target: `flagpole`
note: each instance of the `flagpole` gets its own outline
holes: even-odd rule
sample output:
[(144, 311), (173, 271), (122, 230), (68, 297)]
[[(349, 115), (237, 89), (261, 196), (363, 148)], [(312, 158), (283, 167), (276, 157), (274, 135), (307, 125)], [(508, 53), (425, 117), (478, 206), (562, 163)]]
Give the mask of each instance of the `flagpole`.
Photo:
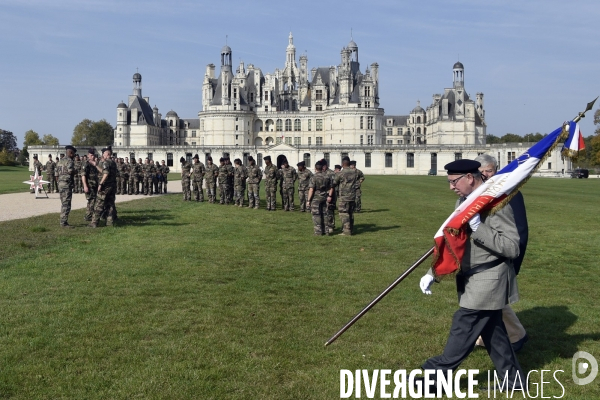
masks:
[(585, 113), (588, 111), (592, 110), (593, 106), (596, 101), (600, 96), (599, 96), (591, 102), (589, 104), (588, 102), (586, 109), (582, 112), (579, 113), (578, 116), (573, 119), (573, 122), (577, 122), (581, 120), (581, 119), (585, 117)]
[(416, 261), (401, 275), (390, 285), (357, 314), (347, 323), (334, 335), (324, 344), (327, 346), (332, 343), (340, 336), (383, 298), (401, 282), (411, 273), (424, 261), (434, 252), (434, 247), (432, 247)]

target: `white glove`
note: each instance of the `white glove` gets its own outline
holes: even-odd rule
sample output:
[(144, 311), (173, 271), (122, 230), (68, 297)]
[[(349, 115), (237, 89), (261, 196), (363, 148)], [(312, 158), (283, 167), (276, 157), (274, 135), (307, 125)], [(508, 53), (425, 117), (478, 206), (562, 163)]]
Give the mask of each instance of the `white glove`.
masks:
[(434, 281), (434, 277), (428, 274), (426, 274), (421, 278), (420, 283), (420, 287), (423, 293), (429, 295), (433, 294), (432, 293), (430, 289), (430, 287)]
[(477, 213), (469, 220), (469, 224), (473, 232), (475, 232), (478, 228), (481, 222), (480, 215), (481, 214)]

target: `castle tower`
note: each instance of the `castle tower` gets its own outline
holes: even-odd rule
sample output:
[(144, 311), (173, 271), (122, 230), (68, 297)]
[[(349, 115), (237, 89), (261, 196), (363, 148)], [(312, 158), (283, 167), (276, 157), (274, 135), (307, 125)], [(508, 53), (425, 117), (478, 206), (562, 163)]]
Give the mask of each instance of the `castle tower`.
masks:
[(141, 74), (138, 73), (140, 72), (136, 72), (133, 76), (133, 95), (135, 96), (142, 97), (142, 78)]
[(453, 78), (454, 88), (456, 89), (460, 89), (464, 88), (464, 67), (462, 63), (460, 62), (456, 62), (453, 67)]
[(476, 110), (482, 120), (486, 120), (485, 119), (484, 100), (484, 98), (483, 100), (484, 94), (480, 92), (476, 93)]
[(286, 49), (286, 67), (288, 67), (288, 65), (291, 69), (295, 64), (296, 49), (293, 43), (293, 38), (292, 33), (291, 31), (288, 38), (289, 42), (289, 43)]
[(222, 105), (230, 105), (230, 84), (232, 80), (233, 76), (232, 71), (232, 52), (231, 48), (226, 44), (221, 51), (221, 86), (222, 84), (221, 91)]

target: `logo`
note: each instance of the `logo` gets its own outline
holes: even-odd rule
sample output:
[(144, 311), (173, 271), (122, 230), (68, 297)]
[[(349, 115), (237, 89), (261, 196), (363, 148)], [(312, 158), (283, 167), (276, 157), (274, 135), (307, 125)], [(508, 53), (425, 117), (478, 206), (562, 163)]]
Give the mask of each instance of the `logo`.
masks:
[[(574, 383), (578, 385), (586, 385), (592, 382), (596, 377), (598, 373), (598, 365), (597, 361), (591, 354), (584, 351), (577, 351), (574, 355), (572, 359), (572, 375)], [(583, 375), (589, 372), (589, 376), (582, 378), (578, 376)], [(580, 361), (584, 359), (587, 361)]]

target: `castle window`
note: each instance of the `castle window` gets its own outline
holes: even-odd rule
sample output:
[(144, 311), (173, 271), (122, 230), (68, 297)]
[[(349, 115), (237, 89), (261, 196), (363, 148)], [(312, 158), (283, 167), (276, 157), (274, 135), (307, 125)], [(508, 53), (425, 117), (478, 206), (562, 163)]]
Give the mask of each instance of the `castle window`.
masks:
[(323, 91), (321, 89), (317, 89), (319, 90), (316, 90), (316, 100), (322, 100), (323, 98)]
[(292, 143), (292, 137), (285, 137), (285, 144), (291, 145)]
[(265, 91), (264, 96), (264, 100), (267, 101), (268, 101), (269, 98), (268, 91)]
[(236, 98), (237, 98), (237, 88), (234, 88), (234, 93), (233, 97)]
[(257, 157), (257, 166), (262, 167), (263, 160), (262, 153), (258, 153), (256, 159)]
[(204, 131), (204, 120), (202, 120), (204, 119), (200, 120), (200, 130)]
[(360, 145), (363, 145), (363, 135), (360, 135)]
[(265, 107), (264, 111), (267, 112), (268, 112), (268, 106), (265, 106)]
[(309, 119), (308, 122), (308, 131), (312, 131), (312, 120)]
[(360, 118), (360, 129), (364, 129), (364, 118), (362, 115)]
[(316, 119), (316, 131), (322, 131), (323, 129), (323, 120), (321, 119)]
[(388, 168), (392, 168), (393, 164), (392, 153), (385, 153), (385, 167)]
[(323, 106), (321, 104), (317, 104), (316, 107), (316, 111), (323, 111)]
[(292, 129), (292, 124), (291, 119), (286, 119), (285, 124), (285, 131), (291, 131)]
[(276, 144), (281, 144), (282, 142), (282, 137), (278, 136), (276, 138)]
[(388, 140), (387, 139), (386, 144), (391, 144), (389, 145), (393, 144), (393, 141), (392, 140)]
[(292, 111), (296, 111), (297, 109), (297, 102), (298, 101), (294, 100), (292, 102)]
[(397, 144), (402, 144), (402, 140), (397, 140)]
[(316, 145), (318, 146), (323, 144), (323, 138), (321, 137), (316, 137)]
[(393, 135), (393, 129), (391, 128), (387, 128), (387, 135)]
[(330, 165), (330, 153), (324, 153), (324, 157), (323, 157), (327, 162), (328, 165)]
[(367, 129), (373, 129), (373, 117), (371, 116), (370, 115), (367, 119)]
[(311, 145), (312, 143), (312, 138), (310, 137), (308, 137), (308, 145)]
[(196, 131), (194, 130), (192, 130), (192, 137), (196, 137)]
[(237, 110), (237, 105), (238, 104), (234, 103), (233, 108), (234, 111)]
[(414, 153), (407, 153), (407, 168), (414, 168)]
[(250, 102), (253, 102), (254, 100), (254, 93), (250, 93)]
[(461, 160), (462, 158), (462, 153), (455, 153), (455, 161), (457, 160)]
[(368, 145), (372, 145), (374, 144), (373, 135), (367, 135), (367, 143)]
[(371, 166), (371, 153), (365, 153), (365, 166), (366, 168), (370, 168)]
[(301, 120), (299, 119), (295, 119), (294, 122), (294, 131), (301, 131)]
[(370, 101), (366, 101), (365, 104), (365, 108), (370, 108), (371, 106), (371, 105)]
[(303, 158), (303, 160), (308, 168), (310, 168), (310, 165), (311, 157), (310, 153), (304, 153)]
[(371, 94), (369, 93), (371, 93), (370, 88), (370, 86), (366, 86), (365, 89), (365, 97), (370, 97)]
[(283, 131), (283, 121), (280, 119), (279, 118), (276, 122), (276, 131)]
[(301, 145), (301, 137), (294, 137), (294, 145)]

